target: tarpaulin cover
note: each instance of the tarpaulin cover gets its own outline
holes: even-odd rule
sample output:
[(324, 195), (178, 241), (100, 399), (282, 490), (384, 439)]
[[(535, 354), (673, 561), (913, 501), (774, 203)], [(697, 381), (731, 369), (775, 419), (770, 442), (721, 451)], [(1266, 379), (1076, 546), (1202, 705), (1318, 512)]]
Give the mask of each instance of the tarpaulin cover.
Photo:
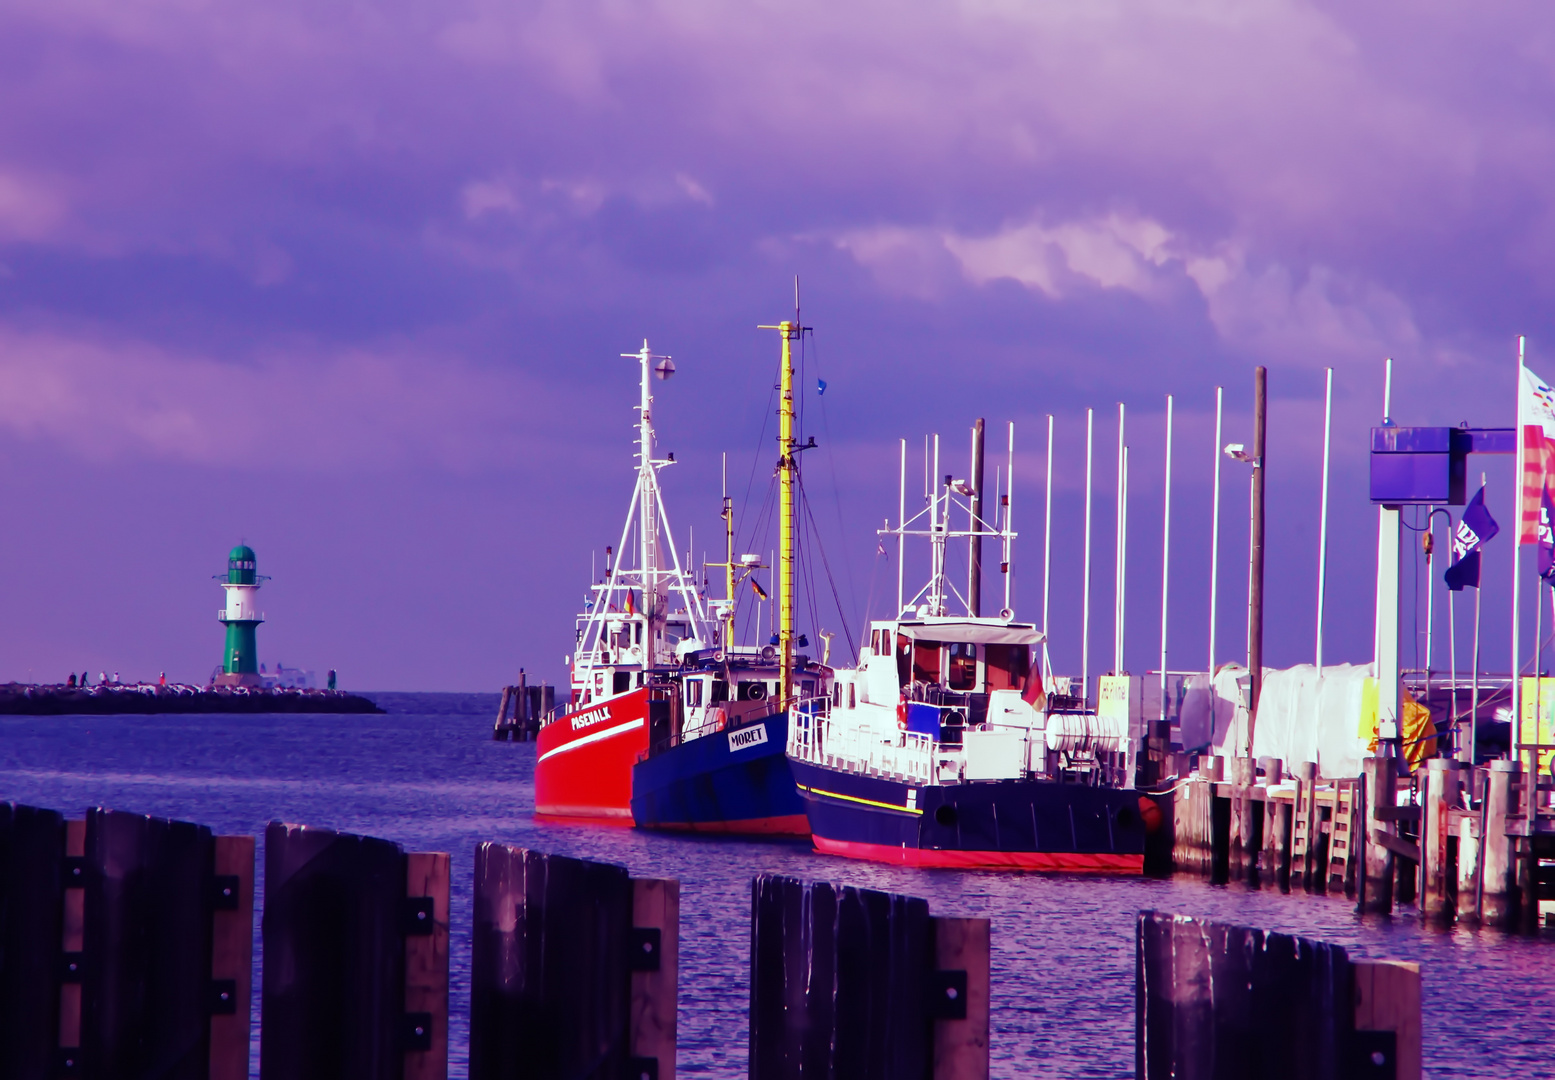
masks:
[[(1320, 676), (1312, 665), (1299, 665), (1289, 669), (1265, 669), (1254, 736), (1253, 756), (1280, 758), (1289, 770), (1302, 761), (1316, 762), (1323, 777), (1357, 777), (1375, 724), (1376, 694), (1368, 665), (1325, 665)], [(1247, 717), (1242, 685), (1248, 672), (1239, 665), (1224, 665), (1213, 678), (1200, 674), (1189, 678), (1181, 709), (1181, 740), (1184, 751), (1239, 756), (1246, 743)]]

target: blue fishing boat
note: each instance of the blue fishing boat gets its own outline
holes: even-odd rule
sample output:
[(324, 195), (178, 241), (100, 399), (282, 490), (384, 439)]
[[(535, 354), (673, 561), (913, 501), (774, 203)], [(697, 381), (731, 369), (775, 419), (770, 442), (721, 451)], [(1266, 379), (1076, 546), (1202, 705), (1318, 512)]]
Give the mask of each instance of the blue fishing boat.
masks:
[(789, 710), (798, 703), (817, 700), (830, 692), (831, 668), (796, 652), (808, 642), (795, 632), (795, 586), (796, 454), (815, 443), (799, 446), (795, 435), (793, 342), (803, 333), (796, 318), (765, 329), (778, 329), (782, 342), (779, 393), (779, 542), (775, 631), (770, 642), (760, 648), (735, 645), (735, 594), (746, 580), (760, 598), (766, 598), (752, 574), (763, 566), (757, 555), (734, 556), (733, 507), (726, 490), (723, 502), (726, 542), (724, 601), (711, 605), (717, 618), (716, 647), (686, 654), (679, 672), (655, 680), (669, 705), (650, 718), (649, 745), (633, 769), (631, 804), (634, 823), (644, 828), (759, 835), (809, 835), (808, 819), (787, 757)]

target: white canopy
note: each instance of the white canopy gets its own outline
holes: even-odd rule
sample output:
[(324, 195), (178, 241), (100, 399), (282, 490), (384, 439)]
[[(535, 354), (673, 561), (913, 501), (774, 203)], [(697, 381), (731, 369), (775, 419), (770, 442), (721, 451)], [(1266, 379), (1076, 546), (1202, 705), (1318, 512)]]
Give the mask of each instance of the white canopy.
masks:
[(904, 622), (896, 624), (896, 631), (909, 639), (954, 643), (1030, 645), (1040, 644), (1045, 636), (1031, 624), (1018, 624), (966, 619), (945, 619), (922, 622)]

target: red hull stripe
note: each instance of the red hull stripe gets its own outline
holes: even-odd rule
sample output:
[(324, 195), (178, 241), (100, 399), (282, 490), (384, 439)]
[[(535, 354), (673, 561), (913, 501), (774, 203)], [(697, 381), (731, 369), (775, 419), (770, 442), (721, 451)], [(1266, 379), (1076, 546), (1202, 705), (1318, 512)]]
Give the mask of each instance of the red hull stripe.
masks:
[(745, 820), (689, 823), (660, 823), (649, 827), (659, 830), (726, 834), (810, 836), (810, 828), (807, 815), (799, 814)]
[(1143, 855), (1095, 853), (968, 851), (896, 847), (859, 842), (831, 840), (817, 835), (813, 838), (816, 849), (823, 853), (864, 860), (916, 867), (1015, 869), (1115, 874), (1141, 874), (1143, 870)]

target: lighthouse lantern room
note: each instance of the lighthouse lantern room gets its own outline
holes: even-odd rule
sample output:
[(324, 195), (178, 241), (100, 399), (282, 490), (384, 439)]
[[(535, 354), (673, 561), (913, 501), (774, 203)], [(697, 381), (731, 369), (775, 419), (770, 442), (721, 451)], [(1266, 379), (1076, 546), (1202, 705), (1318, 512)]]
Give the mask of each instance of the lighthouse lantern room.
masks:
[(256, 594), (262, 582), (269, 579), (256, 573), (257, 562), (254, 551), (243, 543), (230, 550), (226, 575), (216, 575), (226, 593), (226, 605), (217, 615), (226, 628), (226, 639), (222, 671), (215, 679), (215, 685), (258, 687), (262, 685), (258, 670), (256, 628), (263, 621), (263, 614), (258, 610)]

